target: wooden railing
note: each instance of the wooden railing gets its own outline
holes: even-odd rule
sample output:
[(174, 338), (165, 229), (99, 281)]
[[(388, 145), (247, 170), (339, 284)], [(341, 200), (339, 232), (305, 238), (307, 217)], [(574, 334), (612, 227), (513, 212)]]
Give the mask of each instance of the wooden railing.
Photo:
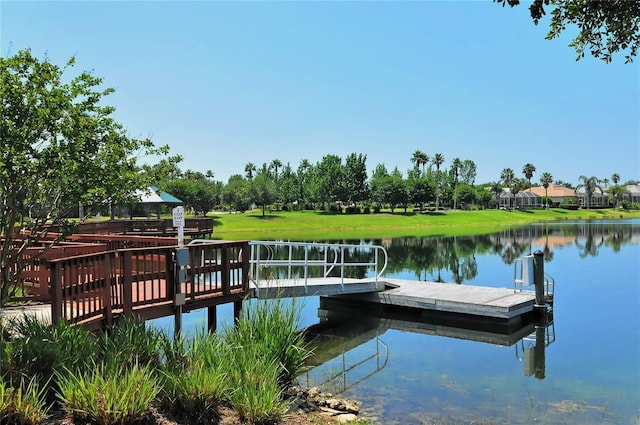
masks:
[(183, 311), (214, 306), (223, 303), (242, 300), (248, 292), (249, 260), (248, 242), (213, 242), (185, 247), (188, 251), (189, 262), (184, 282), (176, 282), (175, 246), (166, 246), (122, 249), (46, 261), (50, 272), (52, 320), (64, 320), (71, 323), (81, 323), (91, 327), (110, 327), (116, 315), (127, 315), (147, 319), (174, 314), (176, 294), (181, 292), (185, 297)]
[[(95, 221), (89, 221), (78, 224), (78, 232), (89, 234), (116, 234), (142, 236), (177, 236), (177, 229), (174, 228), (172, 219), (127, 219), (125, 220)], [(202, 238), (209, 235), (213, 232), (213, 218), (202, 217), (204, 218), (185, 218), (184, 235)], [(54, 232), (58, 230), (56, 227), (52, 227), (50, 231)]]

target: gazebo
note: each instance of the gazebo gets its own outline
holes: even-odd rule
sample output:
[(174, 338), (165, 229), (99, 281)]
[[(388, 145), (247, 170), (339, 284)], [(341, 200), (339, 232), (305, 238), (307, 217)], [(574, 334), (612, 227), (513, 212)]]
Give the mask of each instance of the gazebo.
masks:
[(136, 191), (135, 195), (139, 200), (136, 204), (144, 207), (147, 217), (150, 217), (153, 208), (160, 219), (162, 205), (176, 205), (183, 204), (183, 201), (171, 194), (167, 192), (160, 191), (156, 185), (152, 185), (146, 190), (140, 190)]

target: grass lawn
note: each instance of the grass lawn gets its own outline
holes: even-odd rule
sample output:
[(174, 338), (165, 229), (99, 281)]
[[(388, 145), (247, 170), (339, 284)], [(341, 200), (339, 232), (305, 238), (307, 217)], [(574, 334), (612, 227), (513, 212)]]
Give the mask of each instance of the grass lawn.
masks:
[(214, 218), (214, 238), (226, 240), (259, 239), (291, 239), (300, 241), (318, 239), (349, 239), (415, 236), (452, 235), (469, 235), (497, 231), (506, 227), (542, 221), (608, 219), (640, 218), (640, 211), (629, 212), (611, 209), (595, 210), (575, 210), (552, 209), (546, 210), (511, 211), (495, 210), (467, 211), (444, 211), (421, 214), (413, 213), (404, 214), (401, 209), (392, 214), (388, 211), (377, 214), (332, 214), (312, 211), (296, 212), (269, 212), (263, 217), (260, 211), (232, 214), (222, 212), (208, 215)]

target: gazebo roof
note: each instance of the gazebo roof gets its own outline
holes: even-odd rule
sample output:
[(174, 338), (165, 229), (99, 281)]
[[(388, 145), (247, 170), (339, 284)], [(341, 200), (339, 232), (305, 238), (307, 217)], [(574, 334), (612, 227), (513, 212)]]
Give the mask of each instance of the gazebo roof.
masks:
[(152, 185), (145, 191), (140, 190), (136, 191), (135, 195), (139, 198), (139, 203), (144, 204), (182, 204), (183, 201), (169, 193), (160, 191), (156, 185)]

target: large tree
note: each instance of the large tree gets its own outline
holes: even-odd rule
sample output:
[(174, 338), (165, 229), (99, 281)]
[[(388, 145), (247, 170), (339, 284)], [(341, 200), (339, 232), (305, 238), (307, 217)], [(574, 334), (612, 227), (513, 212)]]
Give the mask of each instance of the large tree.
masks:
[(553, 182), (553, 178), (551, 174), (548, 172), (544, 172), (540, 178), (540, 182), (545, 190), (545, 199), (547, 209), (548, 207), (548, 196), (547, 192), (549, 185)]
[[(510, 188), (511, 186), (511, 182), (515, 179), (515, 175), (513, 170), (510, 168), (504, 168), (501, 173), (500, 178), (504, 185), (504, 187)], [(514, 196), (514, 203), (515, 201), (515, 194)]]
[(344, 182), (346, 194), (349, 202), (361, 202), (369, 198), (370, 194), (366, 165), (366, 155), (353, 153), (346, 157), (344, 168)]
[[(631, 62), (636, 55), (640, 44), (640, 2), (633, 0), (534, 0), (528, 9), (536, 26), (550, 8), (551, 14), (550, 29), (546, 37), (550, 40), (556, 38), (571, 25), (577, 26), (578, 32), (570, 45), (578, 54), (576, 61), (584, 57), (586, 52), (607, 62), (611, 62), (614, 54), (621, 52), (625, 53), (626, 63)], [(503, 5), (508, 4), (514, 6), (520, 4), (520, 0), (493, 0)]]
[[(0, 251), (0, 306), (10, 297), (21, 277), (22, 270), (40, 256), (46, 248), (42, 248), (27, 256), (25, 252), (48, 236), (49, 225), (68, 229), (81, 204), (98, 211), (106, 204), (130, 201), (136, 189), (145, 188), (149, 182), (148, 175), (140, 170), (136, 160), (147, 154), (167, 154), (168, 147), (155, 148), (152, 142), (128, 137), (123, 127), (112, 118), (113, 108), (102, 104), (103, 99), (114, 89), (100, 89), (103, 80), (85, 71), (74, 77), (64, 74), (74, 66), (74, 57), (62, 68), (50, 62), (46, 57), (41, 60), (33, 56), (30, 51), (24, 50), (9, 58), (0, 58)], [(54, 244), (64, 237), (64, 232), (52, 239)], [(18, 234), (17, 227), (24, 233)]]
[(599, 186), (597, 177), (594, 176), (588, 177), (584, 175), (580, 175), (578, 180), (581, 182), (576, 187), (576, 192), (582, 189), (585, 193), (585, 200), (587, 209), (590, 209), (591, 201), (593, 195), (598, 188), (602, 193), (602, 188)]
[(531, 179), (536, 170), (535, 166), (530, 163), (528, 163), (523, 166), (522, 172), (525, 176), (528, 181), (529, 192), (530, 190), (531, 192)]
[(444, 155), (440, 153), (436, 153), (433, 158), (432, 162), (436, 167), (436, 211), (439, 207), (439, 203), (441, 192), (440, 188), (441, 182), (440, 168), (442, 164), (443, 164), (445, 160)]
[(429, 161), (429, 156), (421, 150), (417, 150), (412, 154), (411, 161), (419, 170), (420, 165), (421, 167), (422, 165), (422, 174), (424, 177), (425, 173), (425, 166)]
[(457, 157), (452, 160), (452, 162), (451, 169), (454, 176), (454, 193), (453, 197), (454, 201), (454, 210), (457, 209), (457, 202), (458, 196), (457, 191), (459, 180), (459, 175), (462, 165), (462, 161)]

